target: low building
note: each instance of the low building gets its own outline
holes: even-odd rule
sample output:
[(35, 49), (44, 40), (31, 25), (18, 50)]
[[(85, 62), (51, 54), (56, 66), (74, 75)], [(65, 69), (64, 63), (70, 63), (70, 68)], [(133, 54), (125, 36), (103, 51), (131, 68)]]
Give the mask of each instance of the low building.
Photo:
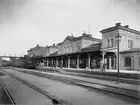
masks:
[(34, 56), (37, 57), (35, 56), (44, 57), (48, 54), (46, 54), (47, 52), (47, 48), (42, 46), (38, 46), (40, 45), (38, 43), (37, 46), (33, 48), (31, 48), (31, 49), (27, 51), (29, 56)]
[(37, 43), (37, 46), (33, 48), (31, 48), (31, 49), (27, 51), (29, 56), (40, 57), (44, 57), (48, 56), (53, 53), (58, 51), (57, 45), (53, 44), (54, 45), (46, 46), (47, 47), (39, 46)]

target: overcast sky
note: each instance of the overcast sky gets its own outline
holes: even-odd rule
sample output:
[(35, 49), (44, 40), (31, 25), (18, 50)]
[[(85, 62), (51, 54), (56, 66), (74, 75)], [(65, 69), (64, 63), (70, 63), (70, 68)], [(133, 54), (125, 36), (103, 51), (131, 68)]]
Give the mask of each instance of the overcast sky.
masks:
[(90, 21), (90, 33), (94, 36), (92, 37), (101, 38), (100, 30), (113, 26), (116, 22), (121, 22), (123, 26), (129, 24), (130, 28), (135, 29), (140, 31), (140, 0), (85, 0), (0, 0), (0, 55), (8, 54), (25, 55), (29, 49), (36, 46), (38, 44), (42, 46), (51, 45), (54, 43), (56, 44), (64, 40), (65, 37), (71, 34), (75, 36), (80, 36), (85, 30), (88, 34), (88, 27)]

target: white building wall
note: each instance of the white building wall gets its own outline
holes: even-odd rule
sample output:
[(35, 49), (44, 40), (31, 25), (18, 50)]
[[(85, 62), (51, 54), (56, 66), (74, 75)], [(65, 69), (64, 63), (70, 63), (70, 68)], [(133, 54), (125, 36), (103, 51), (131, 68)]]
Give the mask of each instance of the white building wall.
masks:
[(49, 50), (49, 54), (53, 53), (59, 50), (58, 49), (57, 47), (50, 47)]
[(58, 54), (62, 54), (62, 46), (60, 45), (58, 45)]
[[(111, 37), (112, 39), (113, 37), (115, 44), (117, 44), (116, 41), (115, 36), (119, 33), (121, 37), (121, 40), (119, 45), (120, 51), (123, 51), (128, 50), (132, 48), (140, 48), (140, 36), (135, 34), (131, 33), (130, 32), (119, 29), (120, 30), (116, 30), (109, 32), (103, 33), (102, 36), (102, 48), (105, 49), (103, 48), (108, 48), (107, 45), (107, 39), (109, 39), (110, 41), (111, 44)], [(128, 44), (128, 40), (132, 40), (133, 41), (132, 46), (133, 47), (129, 47)], [(115, 46), (111, 48), (115, 48), (118, 46)]]
[(120, 51), (129, 50), (131, 48), (127, 45), (129, 44), (128, 41), (128, 40), (132, 40), (133, 41), (133, 45), (132, 48), (134, 48), (135, 44), (134, 46), (135, 40), (135, 36), (136, 38), (135, 34), (133, 34), (127, 31), (121, 30), (119, 30), (119, 33), (122, 37), (120, 43)]
[(64, 40), (66, 41), (64, 42), (60, 45), (58, 45), (58, 54), (72, 53), (73, 48), (72, 43), (72, 42), (68, 40)]
[(72, 51), (73, 53), (81, 50), (82, 46), (82, 40), (81, 39), (76, 41), (75, 41), (72, 43), (73, 49)]
[[(127, 53), (121, 54), (120, 65), (120, 69), (125, 70), (137, 70), (135, 71), (140, 70), (140, 54), (137, 52), (133, 52), (135, 53)], [(130, 67), (126, 67), (125, 64), (125, 57), (130, 57), (131, 59), (131, 66)]]
[[(113, 30), (115, 31), (107, 32), (102, 34), (102, 48), (105, 49), (103, 48), (108, 48), (107, 43), (108, 38), (110, 41), (110, 42), (111, 43), (111, 38), (113, 38), (114, 42), (114, 49), (116, 46), (115, 36), (118, 34), (118, 30)], [(112, 45), (110, 44), (110, 46)], [(112, 48), (113, 48), (113, 47), (112, 46)]]
[(136, 48), (140, 48), (140, 35), (136, 37), (135, 38), (134, 47)]
[(69, 53), (70, 53), (72, 48), (71, 49), (72, 42), (68, 40), (66, 40), (61, 46), (62, 50), (62, 54)]

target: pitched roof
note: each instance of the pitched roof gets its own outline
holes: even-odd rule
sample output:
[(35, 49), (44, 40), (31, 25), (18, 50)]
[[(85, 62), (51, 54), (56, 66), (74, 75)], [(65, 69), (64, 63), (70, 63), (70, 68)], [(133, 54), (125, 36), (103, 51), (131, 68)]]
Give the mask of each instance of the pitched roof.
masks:
[(49, 56), (53, 56), (57, 55), (58, 51), (55, 52), (50, 54)]
[(63, 43), (61, 42), (56, 45), (61, 45)]
[(48, 48), (57, 48), (58, 46), (54, 44), (52, 45), (46, 47)]
[(73, 40), (77, 37), (71, 36), (67, 36), (63, 41), (63, 42), (57, 44), (57, 45), (61, 45), (62, 44), (67, 40), (72, 41), (70, 42), (75, 41)]
[(75, 41), (73, 40), (76, 39), (76, 37), (72, 36), (68, 36), (65, 38), (71, 41)]
[(136, 52), (140, 52), (140, 48), (131, 48), (131, 49), (119, 52), (122, 53), (131, 53)]
[(96, 38), (86, 35), (88, 36), (81, 36), (74, 39), (73, 41), (75, 41), (83, 39), (95, 41), (97, 41), (101, 42), (101, 39)]
[(83, 39), (95, 41), (97, 41), (101, 42), (101, 39), (91, 37), (93, 36), (91, 35), (90, 35), (83, 33), (83, 35), (78, 37), (71, 36), (67, 36), (64, 40), (64, 41), (57, 44), (58, 45), (60, 45), (64, 43), (66, 39), (67, 40), (70, 40), (71, 42)]
[(81, 49), (81, 52), (85, 52), (94, 51), (100, 50), (101, 48), (102, 43), (98, 43), (90, 45), (88, 47)]
[(45, 49), (46, 49), (46, 47), (40, 46), (37, 44), (38, 45), (34, 47), (27, 51), (27, 52), (31, 51), (35, 50), (34, 51), (38, 49), (42, 49), (40, 48)]

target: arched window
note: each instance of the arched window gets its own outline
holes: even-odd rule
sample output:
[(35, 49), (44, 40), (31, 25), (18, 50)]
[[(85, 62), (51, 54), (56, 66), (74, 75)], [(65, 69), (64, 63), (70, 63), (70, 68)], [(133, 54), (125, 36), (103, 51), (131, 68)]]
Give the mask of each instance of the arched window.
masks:
[(128, 48), (132, 48), (133, 46), (133, 40), (130, 40), (129, 38), (128, 43)]
[(107, 39), (107, 47), (110, 47), (110, 41), (111, 40)]
[(65, 47), (65, 53), (67, 53), (67, 47)]
[(77, 44), (76, 47), (75, 51), (77, 51)]
[(69, 45), (68, 47), (67, 45), (68, 52), (69, 54), (70, 50)]
[(130, 45), (131, 49), (133, 46), (133, 40), (131, 40)]
[(70, 51), (71, 53), (73, 50), (73, 48), (71, 44)]
[(80, 51), (80, 45), (77, 45), (77, 50)]
[(66, 48), (64, 46), (64, 54), (66, 52)]
[(114, 40), (115, 39), (111, 38), (111, 47), (115, 46), (114, 45)]

